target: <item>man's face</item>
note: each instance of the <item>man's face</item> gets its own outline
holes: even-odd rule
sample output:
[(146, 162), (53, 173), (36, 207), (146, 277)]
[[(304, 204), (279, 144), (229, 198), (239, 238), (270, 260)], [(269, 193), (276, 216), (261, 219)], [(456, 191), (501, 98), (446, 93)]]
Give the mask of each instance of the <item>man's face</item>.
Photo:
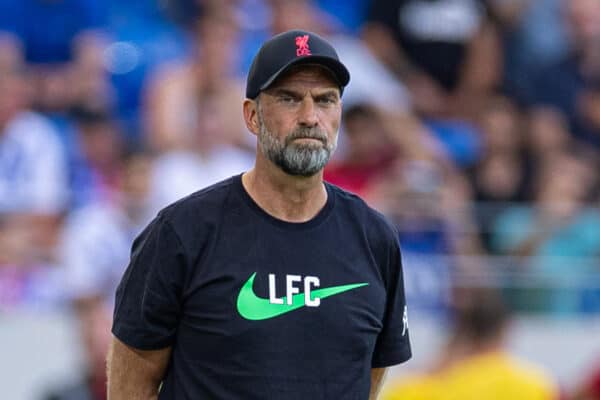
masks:
[(259, 126), (258, 138), (259, 148), (264, 156), (288, 174), (296, 176), (312, 176), (323, 169), (336, 147), (341, 115), (341, 104), (339, 88), (328, 72), (319, 67), (305, 66), (292, 71), (277, 81), (272, 87), (261, 93), (257, 111)]

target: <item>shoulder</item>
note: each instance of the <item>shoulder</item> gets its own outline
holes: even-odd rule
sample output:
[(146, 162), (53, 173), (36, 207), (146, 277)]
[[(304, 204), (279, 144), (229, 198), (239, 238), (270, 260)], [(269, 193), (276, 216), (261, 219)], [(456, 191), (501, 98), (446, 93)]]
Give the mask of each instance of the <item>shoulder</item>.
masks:
[[(535, 394), (545, 394), (545, 398), (553, 398), (558, 394), (558, 388), (550, 373), (541, 366), (522, 359), (511, 356), (507, 356), (507, 364), (511, 365), (512, 369), (511, 374), (513, 376), (513, 380), (522, 388), (522, 393), (530, 393), (531, 398)], [(540, 396), (539, 398), (544, 398)]]
[(368, 235), (373, 235), (377, 237), (396, 240), (397, 236), (397, 230), (384, 215), (370, 206), (361, 198), (357, 195), (344, 190), (332, 184), (327, 183), (330, 192), (336, 196), (336, 203), (341, 212), (345, 214), (349, 217), (363, 225)]
[(48, 150), (47, 146), (56, 147), (60, 146), (57, 132), (50, 120), (39, 114), (32, 112), (22, 112), (11, 121), (7, 127), (8, 136), (25, 144), (33, 146), (37, 145)]
[(366, 242), (373, 256), (377, 261), (379, 265), (396, 266), (400, 261), (400, 252), (399, 235), (397, 230), (383, 214), (369, 206), (365, 201), (358, 196), (328, 183), (330, 190), (336, 198), (335, 211), (340, 221), (348, 231), (352, 231), (361, 235)]
[(235, 195), (237, 190), (236, 185), (240, 176), (234, 176), (191, 194), (177, 201), (162, 209), (154, 219), (135, 240), (134, 248), (142, 246), (144, 242), (151, 238), (158, 241), (164, 248), (179, 252), (188, 260), (196, 260), (206, 252), (214, 244), (223, 228), (225, 217), (240, 207), (240, 203)]
[(216, 230), (225, 214), (233, 209), (236, 203), (232, 199), (232, 194), (235, 189), (236, 182), (240, 177), (234, 176), (195, 192), (177, 201), (162, 209), (158, 214), (157, 219), (170, 226), (171, 228), (184, 243), (188, 240), (194, 241), (206, 235), (209, 231)]
[[(446, 370), (445, 375), (457, 398), (465, 398), (464, 394), (487, 387), (494, 387), (497, 392), (503, 394), (502, 398), (514, 398), (517, 394), (523, 398), (534, 399), (548, 399), (555, 398), (552, 394), (557, 394), (555, 385), (551, 377), (539, 366), (516, 357), (504, 351), (496, 351), (490, 353), (486, 353), (472, 356), (456, 363)], [(476, 386), (466, 384), (469, 382), (477, 382)]]

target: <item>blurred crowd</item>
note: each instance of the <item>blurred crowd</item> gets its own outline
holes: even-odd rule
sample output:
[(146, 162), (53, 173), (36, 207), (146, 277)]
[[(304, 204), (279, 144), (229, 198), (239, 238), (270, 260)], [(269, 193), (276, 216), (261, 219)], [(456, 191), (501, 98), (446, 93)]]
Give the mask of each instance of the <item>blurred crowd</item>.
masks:
[[(126, 266), (132, 240), (162, 207), (192, 192), (252, 167), (255, 142), (243, 125), (241, 108), (248, 65), (263, 40), (275, 33), (298, 27), (324, 35), (333, 43), (353, 76), (344, 96), (343, 126), (338, 151), (325, 173), (327, 180), (357, 194), (391, 218), (398, 228), (404, 258), (408, 303), (431, 314), (448, 312), (457, 287), (497, 288), (514, 312), (551, 314), (600, 313), (600, 0), (344, 0), (4, 0), (0, 2), (0, 313), (23, 307), (38, 309), (69, 306), (79, 315), (92, 362), (103, 366), (103, 342), (109, 338), (90, 326), (109, 326), (114, 288)], [(102, 384), (91, 387), (102, 393)]]

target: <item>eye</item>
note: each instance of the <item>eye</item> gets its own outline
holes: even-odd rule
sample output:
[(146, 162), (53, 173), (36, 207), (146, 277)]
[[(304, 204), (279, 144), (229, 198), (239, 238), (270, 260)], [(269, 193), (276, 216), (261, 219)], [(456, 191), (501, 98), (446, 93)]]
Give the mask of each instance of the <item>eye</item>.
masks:
[(326, 96), (322, 97), (319, 97), (317, 100), (318, 103), (324, 105), (333, 105), (337, 103), (337, 98), (336, 98), (333, 96)]
[(278, 99), (281, 102), (285, 104), (292, 104), (296, 102), (296, 100), (293, 96), (284, 94), (285, 95), (280, 95)]

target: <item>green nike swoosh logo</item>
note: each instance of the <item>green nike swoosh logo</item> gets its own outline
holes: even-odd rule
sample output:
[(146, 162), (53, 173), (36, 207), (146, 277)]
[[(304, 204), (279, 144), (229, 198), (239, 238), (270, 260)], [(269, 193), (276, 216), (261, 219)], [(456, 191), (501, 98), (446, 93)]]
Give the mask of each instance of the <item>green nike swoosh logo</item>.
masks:
[[(253, 290), (253, 285), (256, 274), (255, 272), (246, 282), (240, 290), (237, 300), (237, 308), (240, 315), (249, 320), (263, 320), (272, 318), (289, 312), (305, 306), (304, 301), (305, 293), (300, 293), (292, 295), (292, 304), (271, 304), (268, 299), (258, 297)], [(358, 283), (311, 290), (312, 298), (318, 297), (322, 299), (357, 288), (368, 285), (368, 283)]]

